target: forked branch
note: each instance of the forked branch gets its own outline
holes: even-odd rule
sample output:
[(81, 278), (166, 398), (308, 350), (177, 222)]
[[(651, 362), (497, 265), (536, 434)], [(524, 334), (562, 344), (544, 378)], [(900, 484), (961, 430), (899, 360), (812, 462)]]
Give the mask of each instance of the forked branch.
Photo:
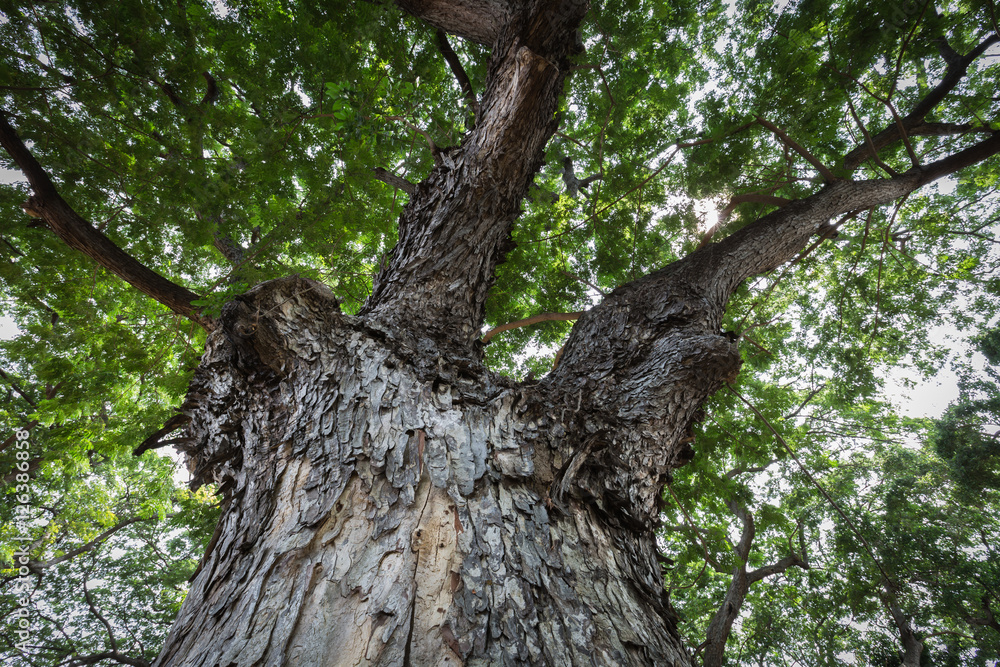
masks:
[(855, 170), (868, 158), (877, 156), (879, 152), (902, 138), (901, 130), (912, 136), (923, 134), (916, 128), (927, 125), (924, 121), (925, 117), (938, 106), (966, 75), (969, 66), (991, 46), (1000, 40), (1000, 36), (994, 34), (984, 40), (965, 56), (955, 57), (957, 54), (945, 56), (948, 66), (944, 76), (937, 86), (927, 93), (921, 100), (917, 102), (909, 113), (901, 118), (899, 124), (894, 120), (885, 128), (848, 153), (843, 160), (843, 167), (850, 172)]
[(764, 127), (773, 133), (790, 148), (798, 153), (817, 169), (826, 182), (831, 182), (837, 179), (833, 173), (815, 156), (792, 139), (781, 129), (760, 116), (756, 116), (756, 120)]

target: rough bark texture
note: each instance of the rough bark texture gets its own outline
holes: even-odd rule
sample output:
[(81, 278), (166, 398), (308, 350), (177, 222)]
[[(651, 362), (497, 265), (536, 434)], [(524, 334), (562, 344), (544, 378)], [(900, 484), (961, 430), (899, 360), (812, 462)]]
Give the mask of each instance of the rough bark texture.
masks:
[(496, 266), (511, 248), (510, 227), (520, 212), (520, 204), (542, 162), (545, 145), (558, 127), (556, 112), (569, 66), (567, 58), (576, 48), (576, 30), (587, 9), (587, 3), (570, 0), (547, 2), (538, 1), (522, 6), (499, 30), (489, 65), (480, 121), (459, 147), (440, 152), (437, 166), (419, 186), (399, 221), (399, 241), (387, 266), (381, 271), (363, 313), (372, 313), (397, 330), (407, 330), (426, 349), (448, 350), (453, 354), (467, 354), (480, 334), (485, 304)]
[[(190, 417), (188, 451), (196, 479), (218, 483), (227, 503), (212, 543), (157, 665), (172, 665), (690, 665), (663, 588), (654, 535), (663, 483), (692, 456), (690, 429), (705, 399), (740, 368), (735, 338), (719, 331), (724, 305), (742, 279), (790, 260), (833, 215), (892, 202), (946, 168), (938, 163), (891, 180), (834, 183), (659, 271), (615, 290), (577, 321), (558, 368), (538, 384), (520, 386), (490, 375), (479, 362), (474, 341), (445, 308), (453, 284), (461, 317), (477, 317), (479, 289), (466, 272), (420, 297), (426, 286), (404, 286), (394, 275), (453, 271), (453, 257), (424, 237), (461, 222), (465, 254), (485, 256), (505, 239), (484, 231), (478, 218), (434, 218), (408, 241), (433, 253), (424, 258), (403, 249), (384, 279), (395, 280), (402, 297), (390, 291), (361, 317), (341, 316), (330, 292), (320, 284), (293, 278), (264, 284), (225, 307), (182, 411)], [(423, 299), (440, 321), (415, 316)], [(963, 151), (947, 161), (957, 169), (973, 154)], [(968, 151), (1000, 150), (994, 137)], [(492, 276), (480, 265), (478, 281)]]
[[(318, 283), (289, 279), (265, 284), (225, 309), (183, 409), (193, 420), (188, 432), (197, 439), (187, 446), (194, 475), (220, 485), (228, 501), (217, 532), (158, 665), (428, 665), (432, 664), (551, 665), (688, 665), (665, 594), (653, 534), (613, 525), (602, 508), (568, 493), (557, 504), (550, 497), (574, 462), (565, 458), (570, 433), (536, 391), (440, 361), (432, 376), (414, 373), (414, 351), (369, 321), (339, 314), (334, 298)], [(573, 406), (562, 406), (564, 420), (575, 418)]]

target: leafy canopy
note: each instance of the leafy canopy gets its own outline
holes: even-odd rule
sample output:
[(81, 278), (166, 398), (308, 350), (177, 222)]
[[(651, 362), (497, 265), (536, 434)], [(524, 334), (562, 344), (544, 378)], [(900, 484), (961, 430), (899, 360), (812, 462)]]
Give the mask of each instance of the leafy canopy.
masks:
[[(472, 116), (433, 30), (388, 5), (311, 0), (59, 2), (11, 2), (0, 8), (0, 107), (77, 212), (144, 264), (197, 292), (209, 312), (255, 283), (296, 272), (328, 283), (350, 313), (359, 309), (395, 240), (395, 221), (408, 195), (374, 176), (376, 167), (418, 183), (433, 165), (432, 150), (458, 143)], [(966, 54), (997, 28), (994, 4), (980, 0), (937, 6), (921, 3), (610, 0), (593, 4), (582, 29), (583, 52), (567, 87), (559, 130), (513, 234), (517, 247), (500, 268), (487, 310), (487, 325), (590, 307), (605, 292), (682, 256), (702, 243), (712, 216), (738, 194), (795, 199), (816, 190), (815, 169), (755, 119), (763, 117), (839, 174), (850, 151), (922, 99), (947, 75), (950, 53)], [(913, 615), (928, 628), (943, 618), (954, 633), (971, 596), (997, 594), (969, 587), (992, 578), (967, 558), (977, 528), (996, 534), (985, 509), (996, 505), (997, 441), (979, 427), (996, 418), (996, 385), (983, 384), (935, 427), (934, 451), (911, 444), (925, 425), (899, 418), (881, 395), (885, 370), (899, 365), (926, 376), (942, 365), (948, 353), (929, 333), (940, 324), (974, 332), (997, 320), (997, 161), (994, 157), (886, 209), (860, 212), (792, 264), (743, 285), (729, 308), (726, 327), (743, 335), (744, 370), (738, 388), (839, 500), (849, 505), (884, 565), (911, 583), (916, 607), (936, 589), (918, 572), (951, 568), (950, 593)], [(43, 565), (81, 548), (79, 555), (40, 569), (33, 591), (41, 649), (23, 664), (67, 664), (71, 656), (100, 653), (114, 634), (123, 653), (152, 658), (213, 524), (213, 498), (181, 489), (167, 460), (152, 452), (135, 461), (129, 453), (173, 414), (203, 346), (203, 332), (125, 285), (22, 214), (28, 184), (17, 181), (0, 186), (0, 297), (19, 334), (0, 345), (5, 397), (0, 409), (4, 433), (31, 428), (34, 559)], [(802, 534), (824, 567), (788, 574), (784, 585), (754, 589), (737, 645), (757, 645), (744, 659), (778, 660), (810, 631), (823, 639), (815, 664), (833, 664), (844, 651), (865, 651), (843, 637), (853, 621), (874, 627), (868, 645), (897, 643), (878, 596), (874, 567), (771, 431), (732, 394), (723, 392), (708, 407), (694, 461), (679, 473), (674, 490), (705, 534), (693, 540), (690, 525), (673, 533), (668, 547), (677, 564), (670, 578), (693, 640), (718, 605), (733, 563), (729, 501), (736, 498), (758, 518), (757, 566), (783, 554)], [(926, 162), (995, 130), (1000, 63), (993, 52), (971, 64), (965, 77), (926, 120), (965, 127), (946, 135), (913, 135), (909, 147)], [(551, 321), (502, 333), (486, 348), (489, 364), (508, 374), (545, 373), (571, 324)], [(910, 168), (903, 142), (861, 164), (855, 178)], [(452, 39), (475, 92), (484, 89), (486, 49)], [(751, 200), (736, 207), (714, 235), (729, 234), (774, 207)], [(568, 156), (580, 178), (600, 174), (583, 196), (567, 196), (560, 169)], [(10, 504), (4, 504), (3, 558), (13, 553)], [(687, 524), (672, 500), (665, 523)], [(15, 453), (7, 440), (0, 458), (11, 471)], [(986, 499), (978, 506), (961, 489), (979, 489)], [(804, 618), (783, 613), (808, 600)], [(995, 362), (995, 334), (988, 335), (987, 356)], [(950, 557), (926, 547), (949, 544)]]

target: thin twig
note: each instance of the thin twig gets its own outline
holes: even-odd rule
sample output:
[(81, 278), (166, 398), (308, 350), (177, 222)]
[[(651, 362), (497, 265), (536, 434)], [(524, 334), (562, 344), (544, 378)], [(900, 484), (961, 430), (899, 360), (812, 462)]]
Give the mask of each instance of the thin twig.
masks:
[(571, 272), (567, 271), (563, 269), (559, 269), (563, 274), (587, 285), (594, 289), (598, 292), (603, 296), (607, 296), (607, 292), (606, 292), (596, 285), (588, 280)]
[(582, 314), (582, 312), (564, 313), (544, 313), (536, 315), (520, 320), (501, 325), (490, 330), (485, 334), (481, 340), (482, 344), (487, 344), (490, 340), (494, 336), (505, 331), (526, 326), (545, 321), (570, 321), (578, 319)]
[(785, 440), (778, 432), (767, 418), (751, 403), (744, 397), (731, 385), (727, 384), (728, 389), (744, 403), (768, 428), (809, 480), (820, 492), (841, 517), (863, 545), (876, 566), (888, 582), (892, 581), (876, 556), (871, 546), (867, 540), (856, 527), (854, 523), (813, 476), (797, 456)]
[(820, 160), (807, 150), (792, 139), (781, 129), (760, 116), (756, 116), (756, 120), (763, 126), (770, 131), (814, 166), (820, 173), (825, 181), (831, 182), (837, 179), (830, 169), (825, 166)]
[(875, 147), (870, 134), (857, 113), (854, 104), (848, 94), (848, 103), (851, 114), (863, 134), (867, 145), (872, 154), (872, 158), (875, 163), (893, 177), (899, 176), (898, 172), (894, 170), (878, 158), (878, 153)]
[(666, 487), (677, 506), (681, 511), (693, 533), (695, 534), (696, 538), (702, 547), (704, 556), (702, 569), (690, 584), (676, 587), (671, 587), (671, 590), (683, 590), (693, 587), (702, 577), (710, 561), (708, 548), (701, 536), (700, 532), (694, 524), (687, 512), (673, 491), (671, 484), (667, 484)]
[(400, 116), (385, 115), (382, 119), (400, 122), (407, 126), (408, 128), (424, 137), (432, 153), (435, 157), (439, 154), (439, 150), (428, 132), (420, 128), (404, 117)]

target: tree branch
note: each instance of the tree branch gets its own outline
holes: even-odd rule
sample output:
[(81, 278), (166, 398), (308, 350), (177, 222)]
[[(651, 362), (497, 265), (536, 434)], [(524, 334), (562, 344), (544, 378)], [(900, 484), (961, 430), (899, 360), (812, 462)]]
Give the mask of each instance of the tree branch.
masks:
[(1, 369), (0, 370), (0, 377), (10, 385), (14, 391), (20, 395), (29, 405), (37, 410), (38, 407), (36, 403), (20, 386), (17, 381)]
[(755, 524), (752, 516), (746, 508), (735, 500), (730, 498), (726, 503), (730, 510), (739, 518), (743, 525), (740, 539), (735, 548), (736, 560), (732, 570), (732, 577), (725, 598), (712, 618), (707, 629), (705, 642), (701, 645), (704, 649), (703, 667), (721, 667), (726, 644), (733, 625), (743, 605), (751, 583), (746, 571), (746, 565), (755, 535)]
[(9, 123), (5, 112), (0, 109), (0, 143), (28, 179), (35, 194), (23, 206), (28, 214), (42, 219), (55, 234), (70, 247), (81, 252), (146, 295), (165, 305), (173, 311), (188, 318), (207, 329), (214, 327), (212, 321), (201, 314), (191, 302), (200, 298), (197, 294), (167, 279), (142, 264), (115, 244), (76, 213), (60, 195), (48, 174), (35, 159)]
[(725, 473), (726, 478), (732, 479), (742, 474), (763, 472), (771, 465), (777, 462), (777, 459), (773, 459), (761, 466), (746, 467), (741, 465)]
[(596, 291), (603, 296), (607, 296), (607, 292), (599, 287), (595, 284), (575, 274), (564, 269), (560, 269), (561, 273), (582, 283), (587, 285)]
[(411, 130), (423, 136), (436, 162), (439, 162), (439, 158), (440, 150), (435, 143), (429, 133), (402, 116), (386, 115), (382, 119), (401, 122)]
[(578, 319), (582, 314), (582, 312), (574, 312), (572, 313), (544, 313), (536, 315), (520, 320), (498, 326), (490, 330), (482, 337), (481, 342), (485, 345), (496, 335), (505, 331), (523, 327), (545, 321), (570, 321)]
[(787, 204), (792, 200), (782, 197), (764, 194), (752, 193), (736, 195), (731, 198), (729, 204), (719, 213), (719, 224), (726, 220), (732, 213), (738, 205), (745, 203), (762, 203), (780, 207)]
[(898, 605), (896, 598), (896, 591), (888, 578), (884, 575), (882, 579), (883, 594), (880, 596), (898, 631), (900, 640), (904, 647), (903, 667), (920, 667), (920, 659), (923, 649), (923, 642), (917, 638), (912, 626), (911, 620)]
[(505, 0), (395, 0), (395, 4), (408, 13), (429, 23), (444, 32), (488, 46), (493, 45), (497, 39), (511, 9)]
[(239, 267), (245, 259), (246, 251), (239, 243), (233, 240), (230, 236), (221, 234), (217, 229), (213, 234), (213, 245), (226, 259), (233, 267)]
[(459, 84), (473, 117), (469, 130), (474, 129), (480, 115), (480, 106), (468, 76), (460, 60), (448, 41), (446, 33), (439, 28), (436, 32), (437, 46), (447, 62)]
[(95, 665), (105, 660), (113, 660), (121, 664), (130, 665), (134, 667), (150, 667), (151, 663), (143, 659), (131, 657), (115, 651), (106, 651), (96, 654), (73, 658), (67, 665), (67, 667), (82, 667), (86, 665)]
[(720, 332), (726, 302), (742, 281), (792, 260), (815, 234), (827, 232), (831, 217), (894, 202), (932, 180), (1000, 153), (1000, 132), (979, 144), (934, 163), (890, 179), (830, 182), (812, 196), (792, 202), (728, 236), (644, 277), (616, 288), (599, 304), (582, 315), (571, 332), (558, 366), (543, 379), (540, 389), (546, 402), (584, 405), (590, 420), (606, 422), (609, 430), (620, 433), (625, 426), (633, 427), (628, 439), (615, 435), (615, 458), (621, 462), (584, 481), (591, 496), (607, 493), (617, 498), (616, 505), (629, 507), (637, 521), (653, 521), (663, 484), (672, 469), (683, 465), (693, 456), (691, 424), (698, 419), (703, 401), (737, 374), (741, 362), (734, 336)]
[(773, 133), (790, 148), (798, 153), (817, 169), (823, 177), (824, 181), (829, 182), (836, 180), (834, 174), (816, 157), (792, 139), (782, 130), (762, 117), (758, 115), (756, 118), (759, 123)]
[(793, 553), (776, 562), (766, 566), (757, 569), (747, 574), (748, 579), (751, 584), (764, 579), (766, 577), (786, 571), (790, 567), (794, 566), (809, 570), (808, 564), (797, 554)]
[(109, 639), (113, 653), (117, 653), (118, 649), (117, 642), (114, 636), (113, 630), (110, 624), (107, 620), (96, 607), (88, 588), (86, 579), (90, 576), (89, 569), (83, 581), (83, 588), (86, 600), (91, 612), (105, 627), (108, 632)]
[(439, 150), (438, 163), (405, 207), (399, 221), (399, 241), (374, 281), (372, 293), (359, 315), (375, 317), (412, 335), (451, 348), (451, 358), (478, 358), (480, 331), (485, 315), (485, 305), (496, 267), (513, 247), (510, 231), (535, 175), (543, 162), (545, 145), (559, 126), (556, 114), (570, 67), (569, 56), (577, 49), (577, 28), (588, 7), (573, 0), (534, 0), (512, 15), (499, 32), (490, 60), (478, 124), (465, 137), (462, 146)]
[(92, 550), (117, 532), (135, 523), (148, 520), (147, 518), (137, 517), (119, 523), (106, 530), (88, 542), (75, 549), (69, 551), (58, 557), (45, 561), (33, 561), (28, 564), (29, 569), (37, 573), (71, 559), (81, 554)]
[(405, 179), (392, 173), (381, 167), (377, 167), (373, 169), (375, 177), (385, 183), (401, 190), (412, 196), (416, 191), (416, 185)]
[(877, 156), (880, 151), (902, 138), (900, 129), (912, 135), (914, 129), (925, 124), (924, 119), (958, 84), (966, 76), (969, 65), (992, 45), (1000, 40), (1000, 36), (992, 34), (965, 56), (960, 58), (946, 57), (947, 67), (946, 72), (939, 84), (920, 100), (907, 115), (901, 118), (898, 124), (895, 120), (884, 129), (872, 137), (870, 141), (855, 148), (843, 158), (843, 167), (849, 172), (853, 172), (868, 158)]
[(190, 415), (179, 414), (172, 417), (158, 430), (141, 443), (133, 452), (133, 456), (141, 456), (145, 451), (165, 446), (169, 443), (173, 445), (172, 441), (165, 442), (161, 442), (163, 437), (174, 431), (179, 429), (191, 422)]
[(826, 383), (824, 382), (818, 387), (807, 394), (807, 395), (794, 411), (784, 417), (785, 421), (790, 420), (798, 416), (801, 412), (812, 399), (825, 389)]

